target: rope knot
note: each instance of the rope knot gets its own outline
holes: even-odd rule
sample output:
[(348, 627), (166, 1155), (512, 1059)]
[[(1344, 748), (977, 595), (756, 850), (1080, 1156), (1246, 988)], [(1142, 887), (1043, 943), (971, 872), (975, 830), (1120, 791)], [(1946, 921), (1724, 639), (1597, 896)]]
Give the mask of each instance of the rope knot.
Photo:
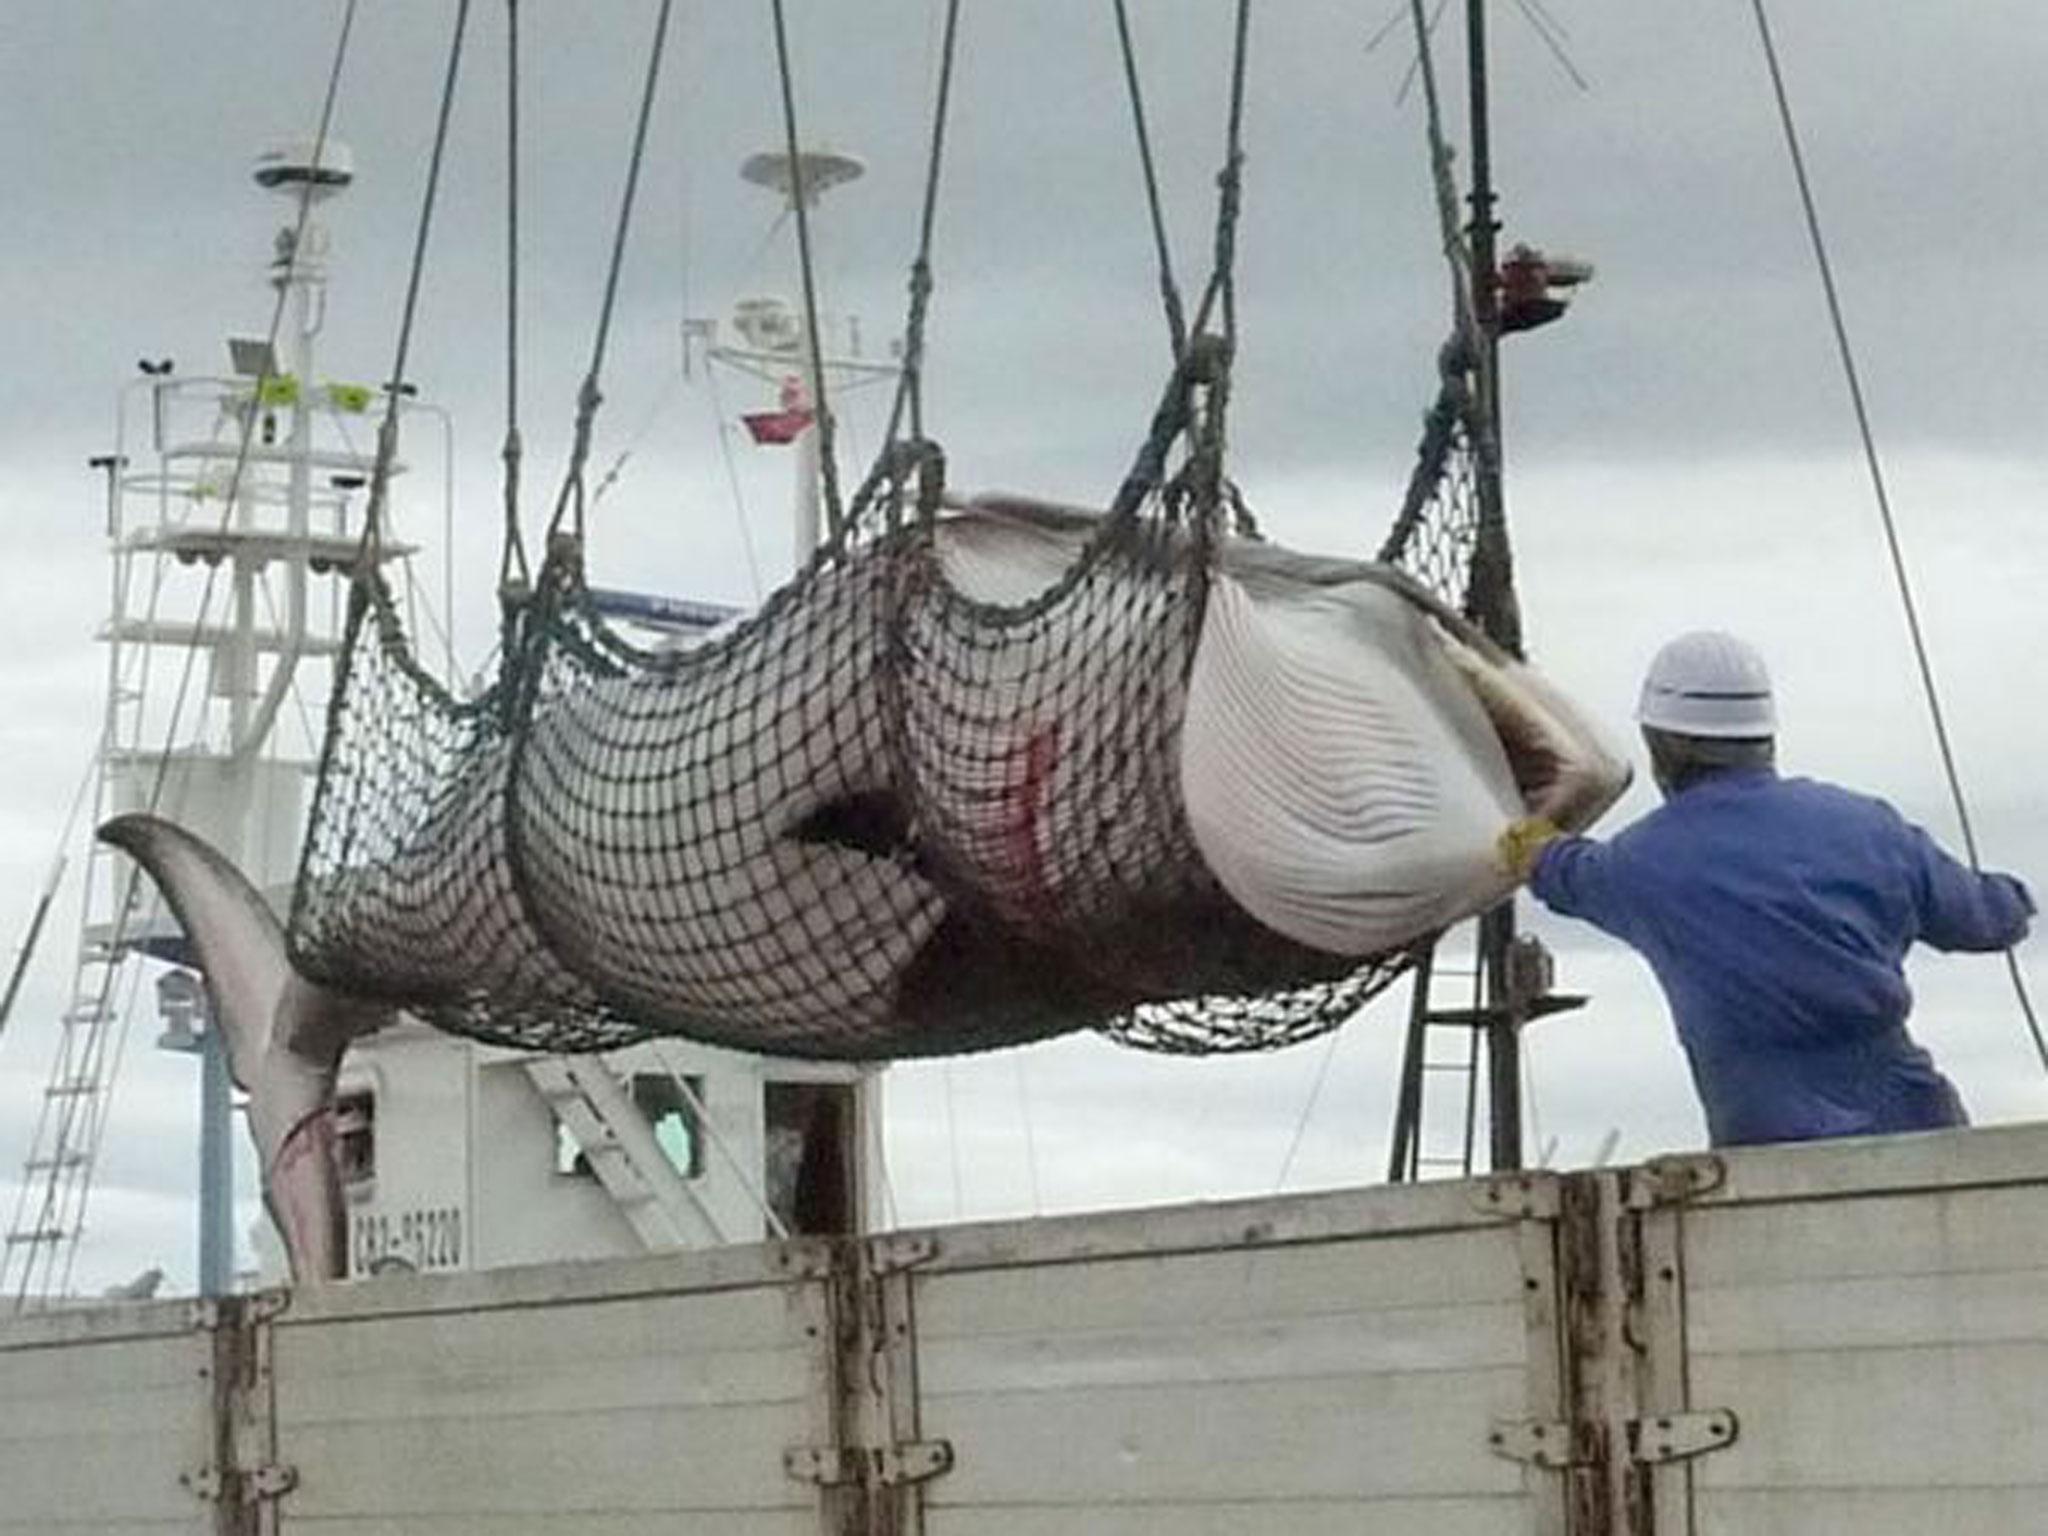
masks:
[(572, 575), (581, 571), (582, 540), (579, 534), (570, 530), (554, 530), (548, 537), (546, 562), (549, 569)]
[(1184, 366), (1189, 381), (1200, 384), (1214, 384), (1223, 381), (1228, 375), (1235, 348), (1228, 337), (1205, 331), (1190, 339), (1185, 356)]

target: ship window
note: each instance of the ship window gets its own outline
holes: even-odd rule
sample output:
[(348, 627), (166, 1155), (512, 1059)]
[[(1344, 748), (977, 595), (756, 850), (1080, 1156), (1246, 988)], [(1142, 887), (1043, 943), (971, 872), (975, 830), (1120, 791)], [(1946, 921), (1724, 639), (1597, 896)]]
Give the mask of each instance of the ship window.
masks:
[(555, 1123), (555, 1145), (554, 1172), (563, 1176), (592, 1177), (592, 1170), (577, 1140), (566, 1124), (557, 1119)]
[(375, 1097), (371, 1091), (358, 1091), (340, 1094), (337, 1099), (333, 1119), (336, 1155), (339, 1177), (344, 1186), (361, 1185), (375, 1178)]
[(671, 1166), (685, 1178), (695, 1178), (703, 1172), (702, 1135), (693, 1105), (702, 1101), (703, 1081), (696, 1077), (681, 1078), (668, 1074), (635, 1074), (630, 1082), (633, 1101), (654, 1131), (655, 1138)]

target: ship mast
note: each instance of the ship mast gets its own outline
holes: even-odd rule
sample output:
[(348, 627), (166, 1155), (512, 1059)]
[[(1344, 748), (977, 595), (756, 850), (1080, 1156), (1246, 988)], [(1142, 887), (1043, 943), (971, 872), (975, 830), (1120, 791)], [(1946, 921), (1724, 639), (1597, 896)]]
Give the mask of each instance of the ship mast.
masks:
[[(1500, 336), (1548, 323), (1564, 313), (1568, 293), (1592, 274), (1587, 264), (1516, 246), (1503, 267), (1497, 249), (1496, 190), (1492, 181), (1486, 0), (1467, 0), (1466, 66), (1471, 172), (1462, 231), (1427, 60), (1428, 40), (1419, 5), (1415, 10), (1430, 116), (1430, 141), (1447, 244), (1462, 246), (1454, 264), (1460, 313), (1444, 357), (1445, 385), (1431, 419), (1463, 445), (1464, 475), (1442, 479), (1443, 445), (1424, 454), (1438, 476), (1432, 494), (1456, 505), (1443, 539), (1468, 551), (1462, 573), (1439, 569), (1429, 575), (1496, 644), (1520, 657), (1523, 637), (1506, 520), (1501, 447)], [(1495, 1170), (1519, 1169), (1524, 1159), (1520, 1029), (1533, 1018), (1582, 1005), (1586, 999), (1551, 993), (1551, 959), (1534, 936), (1518, 935), (1512, 896), (1480, 917), (1469, 993), (1463, 1003), (1444, 1007), (1432, 994), (1455, 978), (1435, 965), (1442, 937), (1419, 950), (1389, 1153), (1389, 1180), (1413, 1179), (1432, 1167), (1473, 1172), (1482, 1054), (1488, 1115), (1488, 1161)], [(1463, 1150), (1456, 1156), (1425, 1156), (1423, 1126), (1427, 1075), (1452, 1070), (1463, 1079)], [(1426, 505), (1415, 485), (1382, 558), (1412, 560), (1416, 530)], [(1438, 1029), (1459, 1037), (1459, 1060), (1432, 1058), (1428, 1043)]]
[[(295, 874), (310, 753), (288, 748), (280, 721), (311, 719), (303, 701), (338, 650), (337, 604), (314, 605), (312, 588), (344, 578), (359, 556), (349, 503), (372, 469), (346, 418), (365, 413), (375, 388), (319, 379), (315, 352), (326, 310), (328, 233), (318, 211), (354, 180), (346, 147), (330, 140), (271, 149), (256, 160), (252, 180), (293, 210), (274, 242), (268, 278), (277, 298), (270, 335), (230, 338), (228, 375), (180, 374), (169, 360), (144, 361), (117, 414), (115, 451), (92, 461), (105, 474), (113, 583), (106, 625), (107, 695), (92, 788), (92, 821), (143, 810), (177, 820), (217, 847), (281, 908)], [(200, 1060), (199, 1291), (221, 1295), (233, 1286), (232, 1087), (193, 954), (172, 914), (144, 899), (127, 860), (95, 840), (83, 856), (80, 928), (53, 1061), (0, 1258), (0, 1293), (17, 1308), (58, 1298), (70, 1288), (107, 1117), (126, 1015), (140, 989), (141, 961), (170, 963), (154, 985), (164, 1048)], [(410, 547), (387, 543), (380, 558), (403, 559)]]
[[(1467, 64), (1471, 173), (1469, 238), (1472, 266), (1475, 489), (1480, 510), (1470, 583), (1471, 615), (1491, 639), (1513, 654), (1521, 654), (1521, 626), (1513, 589), (1502, 480), (1495, 193), (1492, 183), (1485, 0), (1467, 0)], [(1480, 918), (1479, 962), (1486, 999), (1490, 1163), (1496, 1171), (1521, 1168), (1523, 1148), (1519, 1033), (1525, 1018), (1508, 978), (1516, 925), (1512, 896)]]

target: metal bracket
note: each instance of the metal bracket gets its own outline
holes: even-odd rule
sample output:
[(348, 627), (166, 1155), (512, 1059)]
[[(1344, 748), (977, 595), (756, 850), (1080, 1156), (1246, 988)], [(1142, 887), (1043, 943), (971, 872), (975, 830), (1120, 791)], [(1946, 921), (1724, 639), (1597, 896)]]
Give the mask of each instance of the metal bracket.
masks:
[(793, 1279), (825, 1279), (831, 1276), (835, 1267), (833, 1245), (829, 1240), (813, 1238), (797, 1238), (782, 1241), (776, 1245), (772, 1261), (776, 1269)]
[(277, 1499), (293, 1491), (298, 1485), (298, 1472), (295, 1466), (278, 1464), (265, 1464), (248, 1470), (245, 1476), (245, 1485), (258, 1497), (264, 1499)]
[[(265, 1464), (237, 1472), (235, 1476), (240, 1488), (260, 1499), (278, 1499), (294, 1490), (299, 1482), (296, 1468), (288, 1465)], [(207, 1503), (222, 1503), (228, 1496), (229, 1480), (216, 1465), (208, 1464), (180, 1473), (178, 1481), (196, 1498)]]
[(834, 1447), (798, 1446), (786, 1449), (782, 1458), (785, 1472), (792, 1479), (822, 1486), (834, 1486), (856, 1480), (858, 1476), (858, 1460), (854, 1453)]
[(247, 1293), (243, 1298), (245, 1321), (253, 1323), (271, 1321), (285, 1313), (289, 1308), (293, 1295), (289, 1288), (281, 1287)]
[(223, 1498), (224, 1483), (218, 1468), (209, 1464), (179, 1473), (178, 1481), (180, 1485), (202, 1502), (217, 1503)]
[(955, 1454), (950, 1441), (936, 1440), (873, 1448), (794, 1447), (785, 1451), (783, 1461), (786, 1473), (795, 1480), (826, 1486), (860, 1483), (876, 1487), (895, 1487), (924, 1481), (952, 1470)]
[(933, 1260), (940, 1251), (936, 1238), (925, 1234), (913, 1235), (888, 1235), (869, 1239), (866, 1245), (870, 1273), (879, 1276), (902, 1272)]
[(1472, 1190), (1471, 1203), (1481, 1214), (1507, 1219), (1555, 1220), (1561, 1211), (1559, 1182), (1555, 1175), (1547, 1173), (1501, 1174), (1485, 1180)]
[(1738, 1438), (1740, 1424), (1733, 1410), (1722, 1409), (1685, 1412), (1631, 1420), (1627, 1428), (1631, 1458), (1638, 1462), (1662, 1464), (1730, 1448)]
[(1726, 1180), (1726, 1166), (1721, 1158), (1712, 1154), (1682, 1154), (1654, 1158), (1629, 1174), (1627, 1181), (1626, 1201), (1629, 1208), (1637, 1211), (1684, 1203), (1719, 1188)]
[(1488, 1435), (1489, 1450), (1496, 1456), (1522, 1464), (1559, 1471), (1588, 1463), (1589, 1459), (1574, 1432), (1574, 1426), (1562, 1420), (1496, 1420)]
[(951, 1442), (944, 1439), (912, 1442), (872, 1452), (871, 1459), (874, 1481), (881, 1486), (890, 1487), (922, 1482), (951, 1470), (954, 1463), (954, 1452)]

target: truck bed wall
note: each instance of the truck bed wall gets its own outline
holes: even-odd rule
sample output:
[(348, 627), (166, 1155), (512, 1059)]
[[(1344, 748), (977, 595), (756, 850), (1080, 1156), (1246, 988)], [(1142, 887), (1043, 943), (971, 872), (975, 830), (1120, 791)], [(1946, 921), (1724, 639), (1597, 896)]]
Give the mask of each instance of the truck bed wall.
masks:
[(892, 1234), (852, 1244), (806, 1242), (450, 1276), (396, 1277), (299, 1294), (55, 1311), (0, 1325), (0, 1532), (318, 1532), (320, 1536), (622, 1536), (628, 1532), (1177, 1536), (1359, 1532), (1925, 1536), (2036, 1529), (2048, 1487), (2048, 1126), (1666, 1159), (1638, 1168), (1387, 1188)]

